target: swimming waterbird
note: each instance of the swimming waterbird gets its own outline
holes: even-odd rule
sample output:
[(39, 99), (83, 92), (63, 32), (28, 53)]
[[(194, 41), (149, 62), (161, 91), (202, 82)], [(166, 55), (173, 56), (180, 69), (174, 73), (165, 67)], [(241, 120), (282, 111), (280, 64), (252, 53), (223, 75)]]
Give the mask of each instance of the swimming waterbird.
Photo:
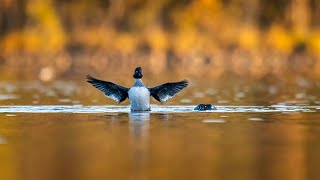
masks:
[(188, 81), (186, 80), (181, 81), (177, 82), (171, 82), (160, 85), (152, 88), (145, 86), (142, 80), (143, 75), (141, 67), (136, 67), (134, 71), (133, 77), (135, 80), (133, 85), (130, 89), (110, 82), (97, 79), (94, 78), (89, 75), (87, 77), (87, 82), (91, 84), (98, 89), (104, 93), (106, 97), (110, 98), (120, 103), (124, 101), (127, 97), (130, 101), (131, 109), (133, 111), (150, 111), (150, 96), (151, 96), (161, 103), (166, 101), (171, 98), (180, 91), (188, 85)]

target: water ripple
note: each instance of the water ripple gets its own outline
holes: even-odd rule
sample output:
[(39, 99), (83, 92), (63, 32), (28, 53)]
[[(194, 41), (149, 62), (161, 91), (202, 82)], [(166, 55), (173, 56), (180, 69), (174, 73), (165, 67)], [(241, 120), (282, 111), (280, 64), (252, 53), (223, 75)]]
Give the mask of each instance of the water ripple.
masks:
[[(224, 112), (228, 113), (245, 112), (251, 112), (255, 113), (264, 112), (320, 112), (320, 106), (287, 106), (283, 105), (263, 106), (216, 106), (217, 110), (203, 111), (197, 111), (193, 110), (196, 105), (186, 106), (165, 106), (151, 105), (151, 109), (152, 109), (151, 113), (185, 113), (196, 112), (207, 113)], [(97, 113), (118, 112), (122, 112), (126, 113), (130, 112), (130, 106), (93, 106), (71, 105), (43, 105), (41, 106), (0, 106), (0, 113)]]

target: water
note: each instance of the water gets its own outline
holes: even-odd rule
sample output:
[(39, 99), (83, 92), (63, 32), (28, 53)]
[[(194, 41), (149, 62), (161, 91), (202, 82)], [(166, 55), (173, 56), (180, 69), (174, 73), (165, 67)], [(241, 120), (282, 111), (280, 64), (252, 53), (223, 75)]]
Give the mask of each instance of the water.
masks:
[[(151, 105), (151, 111), (146, 113), (201, 113), (236, 113), (255, 112), (259, 113), (274, 112), (290, 113), (309, 112), (316, 112), (320, 111), (320, 106), (285, 106), (281, 105), (265, 106), (216, 106), (217, 110), (213, 110), (199, 111), (193, 109), (198, 105), (180, 106), (167, 106)], [(42, 105), (38, 106), (0, 106), (0, 113), (76, 113), (74, 114), (81, 113), (131, 113), (130, 106), (93, 106), (71, 105)]]
[[(290, 88), (283, 86), (274, 85), (271, 91), (257, 86), (266, 87), (270, 85), (235, 84), (231, 85), (209, 84), (193, 83), (189, 88), (165, 104), (152, 102), (152, 112), (131, 113), (127, 102), (119, 105), (106, 99), (94, 89), (81, 82), (58, 81), (48, 84), (37, 82), (2, 82), (0, 89), (0, 179), (16, 180), (25, 179), (35, 180), (78, 179), (82, 180), (93, 179), (240, 179), (246, 180), (261, 179), (317, 179), (320, 175), (318, 168), (320, 164), (320, 106), (319, 89), (317, 85), (307, 88), (294, 86)], [(201, 112), (192, 110), (199, 103), (211, 103), (216, 105), (217, 110)]]

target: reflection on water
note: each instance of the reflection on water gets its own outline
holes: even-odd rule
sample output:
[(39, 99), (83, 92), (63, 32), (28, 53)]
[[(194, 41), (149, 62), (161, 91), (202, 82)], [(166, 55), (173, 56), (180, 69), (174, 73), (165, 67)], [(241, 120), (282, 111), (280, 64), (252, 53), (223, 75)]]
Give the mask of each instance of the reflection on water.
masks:
[(148, 165), (148, 157), (150, 156), (149, 147), (148, 149), (149, 143), (148, 145), (150, 126), (150, 112), (133, 112), (129, 113), (129, 121), (130, 137), (131, 141), (130, 142), (132, 145), (132, 159), (130, 160), (132, 164), (132, 170), (134, 179), (145, 179), (145, 174), (146, 168)]
[(150, 120), (150, 112), (148, 111), (146, 112), (130, 112), (129, 115), (130, 122), (135, 123), (139, 122), (146, 121)]
[(127, 115), (129, 115), (130, 129), (130, 131), (132, 134), (133, 135), (139, 139), (143, 137), (147, 137), (150, 124), (149, 125), (150, 116), (150, 112), (131, 112)]

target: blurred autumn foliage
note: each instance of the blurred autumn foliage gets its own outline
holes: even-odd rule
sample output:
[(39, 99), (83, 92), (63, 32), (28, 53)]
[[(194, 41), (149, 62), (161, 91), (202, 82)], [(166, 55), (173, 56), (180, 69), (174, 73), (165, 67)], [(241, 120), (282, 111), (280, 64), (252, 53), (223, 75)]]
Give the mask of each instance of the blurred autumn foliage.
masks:
[(77, 75), (91, 71), (102, 72), (106, 74), (114, 68), (124, 71), (131, 70), (134, 66), (143, 64), (149, 73), (157, 74), (168, 70), (186, 75), (219, 78), (226, 75), (248, 76), (258, 79), (272, 76), (281, 77), (286, 77), (290, 74), (297, 74), (314, 78), (320, 78), (320, 1), (316, 0), (160, 0), (154, 1), (140, 0), (0, 0), (0, 57), (1, 67), (5, 67), (9, 71), (2, 72), (2, 76), (17, 76), (32, 77), (36, 76), (45, 81), (54, 79), (60, 76)]

